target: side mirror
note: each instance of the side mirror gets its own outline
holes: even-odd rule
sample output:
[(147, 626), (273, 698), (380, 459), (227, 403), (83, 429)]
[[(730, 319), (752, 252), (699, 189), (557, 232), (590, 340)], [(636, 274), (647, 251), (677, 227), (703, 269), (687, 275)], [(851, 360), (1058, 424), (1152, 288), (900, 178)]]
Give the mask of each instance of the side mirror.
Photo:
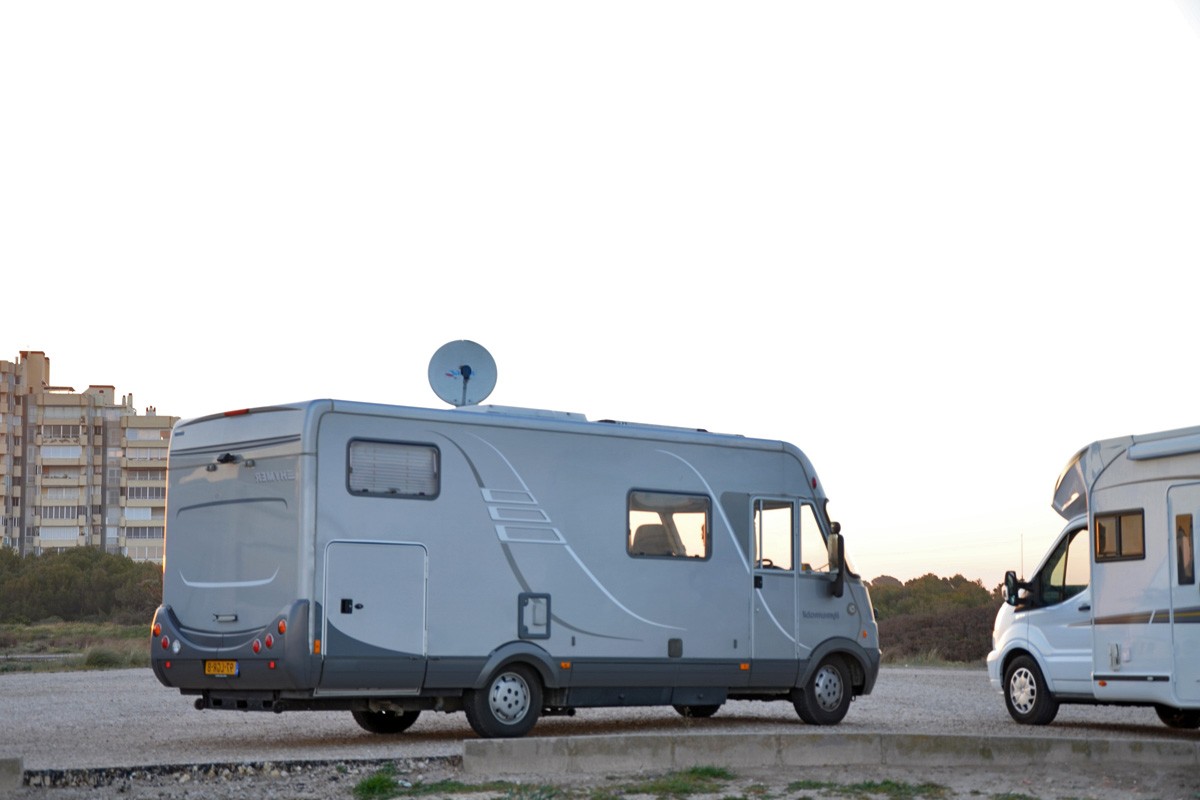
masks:
[(832, 580), (830, 587), (830, 594), (835, 597), (842, 597), (844, 592), (845, 576), (846, 571), (845, 566), (844, 541), (840, 533), (832, 532), (828, 541), (828, 562), (830, 566)]
[(1022, 586), (1022, 582), (1018, 581), (1015, 571), (1006, 571), (1004, 579), (1004, 585), (1005, 601), (1007, 604), (1015, 606), (1018, 599), (1017, 592)]

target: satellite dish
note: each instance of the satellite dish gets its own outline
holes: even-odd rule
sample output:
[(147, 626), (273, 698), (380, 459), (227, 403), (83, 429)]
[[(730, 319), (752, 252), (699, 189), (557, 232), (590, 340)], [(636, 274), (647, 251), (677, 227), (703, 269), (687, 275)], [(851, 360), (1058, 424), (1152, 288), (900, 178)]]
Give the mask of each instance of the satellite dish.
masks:
[(497, 375), (496, 364), (490, 353), (482, 346), (470, 340), (458, 340), (446, 343), (435, 352), (429, 364), (428, 374), (430, 385), (440, 399), (457, 407), (477, 404), (487, 398), (495, 386)]

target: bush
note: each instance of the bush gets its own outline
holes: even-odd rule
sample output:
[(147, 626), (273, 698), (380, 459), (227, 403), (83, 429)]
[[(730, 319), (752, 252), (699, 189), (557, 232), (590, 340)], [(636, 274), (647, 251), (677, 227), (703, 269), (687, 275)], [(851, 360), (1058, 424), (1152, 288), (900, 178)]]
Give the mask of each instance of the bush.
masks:
[(871, 582), (870, 589), (877, 619), (884, 660), (893, 663), (900, 661), (942, 661), (974, 663), (983, 661), (991, 647), (991, 632), (1000, 601), (998, 591), (989, 592), (979, 581), (970, 581), (959, 574), (947, 579), (928, 574), (902, 583), (891, 576), (882, 576)]
[(103, 647), (93, 647), (86, 652), (83, 662), (86, 668), (111, 668), (125, 666), (128, 662), (128, 658), (115, 650)]
[(69, 621), (110, 621), (129, 624), (149, 622), (161, 598), (162, 572), (159, 564), (132, 561), (124, 556), (109, 554), (95, 548), (78, 548), (62, 552), (22, 558), (7, 550), (0, 550), (0, 622), (24, 622), (54, 618)]

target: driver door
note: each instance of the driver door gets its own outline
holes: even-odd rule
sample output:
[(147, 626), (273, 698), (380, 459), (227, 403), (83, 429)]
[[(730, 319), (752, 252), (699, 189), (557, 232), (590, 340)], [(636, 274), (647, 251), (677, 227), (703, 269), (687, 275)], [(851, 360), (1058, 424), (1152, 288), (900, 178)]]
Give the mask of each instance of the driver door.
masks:
[(797, 503), (790, 499), (756, 498), (753, 503), (753, 535), (754, 539), (752, 649), (751, 683), (762, 686), (794, 686), (798, 671), (797, 614)]

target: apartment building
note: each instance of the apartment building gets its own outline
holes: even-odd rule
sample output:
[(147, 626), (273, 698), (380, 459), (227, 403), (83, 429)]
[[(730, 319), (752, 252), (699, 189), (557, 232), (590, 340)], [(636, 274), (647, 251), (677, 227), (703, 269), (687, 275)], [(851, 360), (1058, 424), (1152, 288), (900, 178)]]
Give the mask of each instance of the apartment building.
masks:
[(114, 386), (92, 384), (83, 392), (50, 383), (50, 359), (42, 351), (21, 351), (16, 362), (0, 361), (0, 501), (3, 513), (2, 545), (26, 556), (88, 545), (143, 561), (161, 561), (163, 555), (167, 460), (170, 431), (177, 418), (158, 415), (154, 407), (139, 416), (131, 394), (117, 398)]

